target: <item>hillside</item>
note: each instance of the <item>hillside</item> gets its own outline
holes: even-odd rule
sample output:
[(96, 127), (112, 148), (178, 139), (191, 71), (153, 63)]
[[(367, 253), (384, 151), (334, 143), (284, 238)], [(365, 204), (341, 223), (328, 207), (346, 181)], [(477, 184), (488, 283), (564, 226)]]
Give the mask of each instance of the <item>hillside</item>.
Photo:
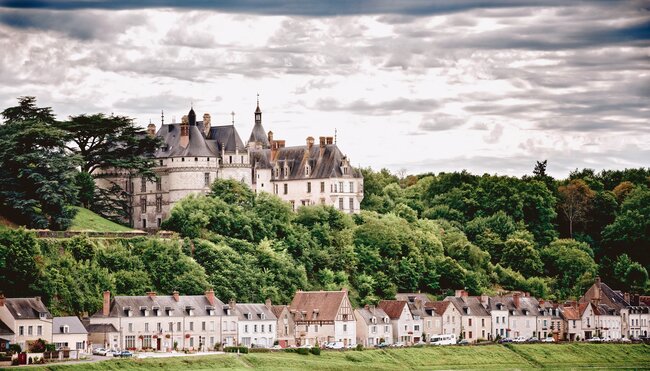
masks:
[(78, 211), (69, 230), (76, 231), (82, 231), (89, 230), (101, 232), (113, 232), (132, 231), (132, 229), (110, 221), (87, 209), (79, 207), (75, 207)]
[(494, 345), (459, 347), (435, 347), (356, 351), (325, 351), (319, 356), (280, 352), (242, 355), (221, 355), (190, 357), (157, 358), (126, 360), (114, 360), (89, 364), (65, 366), (52, 366), (35, 369), (80, 370), (141, 370), (154, 368), (163, 370), (236, 369), (275, 370), (370, 370), (472, 369), (488, 370), (549, 368), (556, 369), (606, 368), (637, 369), (650, 369), (650, 346), (639, 344), (632, 345), (598, 344), (530, 344), (511, 346)]

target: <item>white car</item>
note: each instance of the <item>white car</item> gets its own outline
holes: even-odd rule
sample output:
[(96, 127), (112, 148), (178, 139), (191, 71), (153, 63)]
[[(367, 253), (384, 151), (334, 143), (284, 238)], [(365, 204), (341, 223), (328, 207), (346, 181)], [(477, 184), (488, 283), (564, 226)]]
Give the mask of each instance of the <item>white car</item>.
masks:
[(95, 355), (107, 356), (108, 350), (107, 350), (103, 348), (96, 348), (98, 349), (94, 349), (92, 353)]
[(547, 337), (543, 339), (542, 338), (541, 342), (548, 343), (553, 343), (557, 341), (552, 337)]
[(302, 348), (311, 349), (312, 347), (313, 346), (309, 344), (305, 344), (300, 346), (297, 348)]
[(598, 337), (593, 337), (589, 339), (588, 338), (588, 342), (600, 342), (604, 340)]
[(523, 336), (517, 336), (519, 337), (515, 337), (512, 341), (518, 343), (523, 343), (527, 341), (527, 338)]
[(328, 342), (330, 343), (326, 343), (325, 346), (328, 349), (343, 349), (344, 347), (344, 346), (343, 342)]

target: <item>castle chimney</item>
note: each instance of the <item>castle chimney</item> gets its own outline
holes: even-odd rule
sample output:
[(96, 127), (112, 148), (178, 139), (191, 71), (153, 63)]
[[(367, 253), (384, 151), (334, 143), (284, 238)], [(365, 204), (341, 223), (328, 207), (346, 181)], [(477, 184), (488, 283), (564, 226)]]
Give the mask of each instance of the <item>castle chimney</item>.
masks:
[(213, 289), (210, 289), (205, 292), (205, 294), (206, 298), (210, 304), (210, 305), (215, 306), (215, 302), (216, 302), (215, 298), (215, 294)]
[(110, 291), (107, 290), (103, 292), (103, 302), (102, 315), (106, 317), (109, 316), (110, 312)]
[(178, 291), (173, 291), (172, 295), (175, 302), (179, 302), (180, 298), (179, 293)]
[(326, 144), (329, 145), (333, 144), (333, 137), (326, 137)]
[(319, 136), (320, 146), (321, 148), (325, 147), (326, 143), (326, 137), (321, 136), (320, 138)]
[(156, 128), (155, 124), (151, 123), (147, 126), (147, 134), (152, 137), (154, 137), (155, 136)]
[(520, 295), (522, 295), (518, 292), (513, 294), (513, 303), (515, 307), (515, 308), (519, 308), (520, 304)]
[(306, 138), (306, 143), (308, 151), (309, 149), (310, 151), (313, 146), (314, 142), (314, 138), (310, 136)]
[(182, 116), (182, 121), (180, 126), (181, 130), (180, 145), (181, 147), (185, 148), (188, 146), (189, 142), (189, 120), (187, 115)]
[(205, 136), (208, 137), (210, 131), (211, 125), (211, 117), (209, 113), (205, 113), (203, 116), (203, 120), (204, 132)]
[(270, 131), (268, 133), (268, 138), (269, 144), (272, 144), (273, 140), (273, 133), (274, 132)]

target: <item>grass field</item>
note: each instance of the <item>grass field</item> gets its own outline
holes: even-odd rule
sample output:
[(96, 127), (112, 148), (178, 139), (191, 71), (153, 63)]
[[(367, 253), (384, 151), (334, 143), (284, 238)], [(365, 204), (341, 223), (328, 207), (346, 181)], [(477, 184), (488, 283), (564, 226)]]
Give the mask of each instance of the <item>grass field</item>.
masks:
[(69, 230), (78, 231), (87, 230), (85, 231), (112, 232), (132, 231), (132, 229), (113, 222), (104, 218), (85, 208), (75, 207), (78, 211)]
[(395, 370), (403, 371), (410, 370), (463, 369), (498, 370), (535, 369), (540, 368), (568, 370), (589, 368), (610, 369), (650, 369), (650, 346), (639, 344), (625, 345), (603, 344), (524, 344), (522, 345), (498, 345), (455, 347), (433, 347), (339, 352), (335, 351), (325, 351), (319, 356), (280, 352), (268, 353), (256, 353), (238, 356), (233, 354), (193, 357), (182, 357), (151, 359), (115, 360), (86, 364), (70, 365), (53, 365), (37, 368), (37, 370), (62, 370), (66, 371), (87, 370), (144, 370), (153, 369), (186, 371), (216, 369), (249, 370)]

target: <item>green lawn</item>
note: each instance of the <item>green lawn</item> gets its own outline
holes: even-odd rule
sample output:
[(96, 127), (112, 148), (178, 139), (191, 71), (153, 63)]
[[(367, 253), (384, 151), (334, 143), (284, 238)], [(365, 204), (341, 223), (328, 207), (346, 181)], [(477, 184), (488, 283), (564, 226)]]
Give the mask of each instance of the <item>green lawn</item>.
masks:
[(132, 229), (113, 222), (104, 218), (85, 208), (75, 207), (78, 211), (69, 230), (76, 231), (80, 231), (84, 230), (87, 231), (110, 232), (115, 232), (132, 231)]
[(190, 371), (214, 369), (251, 370), (399, 370), (472, 369), (489, 370), (546, 368), (555, 370), (592, 368), (609, 369), (650, 369), (650, 346), (641, 344), (625, 345), (603, 344), (523, 344), (506, 346), (498, 345), (458, 347), (434, 347), (340, 352), (336, 351), (325, 351), (319, 356), (280, 352), (268, 353), (256, 353), (238, 356), (233, 354), (192, 357), (181, 357), (154, 359), (113, 360), (95, 363), (72, 365), (53, 365), (39, 368), (35, 370), (144, 370), (153, 369)]

